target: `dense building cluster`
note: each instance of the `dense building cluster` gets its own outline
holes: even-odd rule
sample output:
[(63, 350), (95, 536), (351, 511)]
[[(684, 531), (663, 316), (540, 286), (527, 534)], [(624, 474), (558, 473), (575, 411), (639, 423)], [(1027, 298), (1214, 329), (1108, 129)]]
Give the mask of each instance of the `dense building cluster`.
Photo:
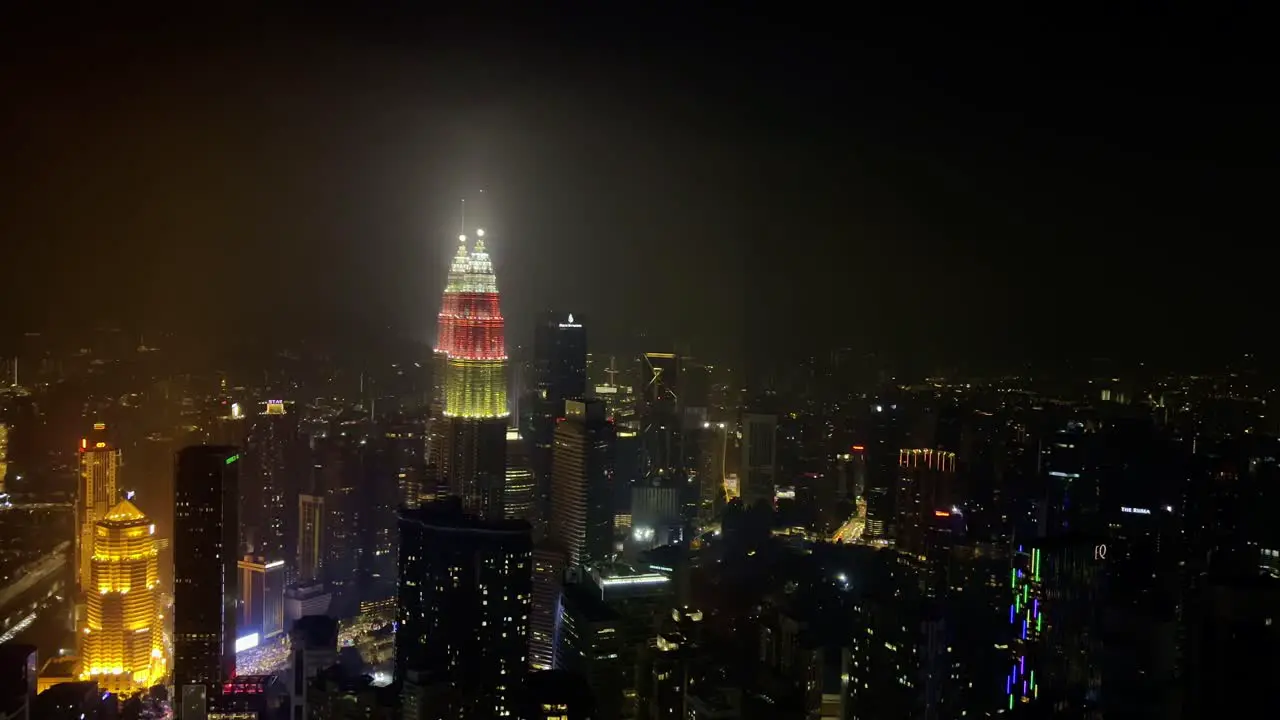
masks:
[(508, 350), (494, 264), (478, 229), (473, 244), (463, 235), (445, 281), (435, 345), (371, 364), (285, 351), (245, 368), (200, 370), (104, 331), (67, 356), (39, 335), (27, 336), (31, 378), (16, 376), (0, 395), (0, 619), (4, 713), (30, 707), (33, 717), (177, 716), (181, 718), (650, 719), (864, 720), (993, 717), (1202, 717), (1280, 664), (1280, 530), (1268, 519), (1280, 486), (1280, 427), (1265, 409), (1278, 398), (1250, 358), (1221, 372), (1189, 375), (1123, 367), (1035, 380), (1024, 376), (898, 379), (874, 355), (844, 350), (764, 372), (752, 361), (736, 373), (681, 352), (638, 344), (607, 356), (588, 343), (591, 314), (549, 310), (538, 317), (531, 347)]

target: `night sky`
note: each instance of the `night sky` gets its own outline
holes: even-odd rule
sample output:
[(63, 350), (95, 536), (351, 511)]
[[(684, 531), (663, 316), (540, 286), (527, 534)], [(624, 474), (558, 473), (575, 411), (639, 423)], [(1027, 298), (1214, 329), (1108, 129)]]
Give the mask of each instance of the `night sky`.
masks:
[(646, 15), (601, 10), (492, 12), (465, 17), (366, 5), (304, 13), (206, 17), (118, 12), (51, 16), (9, 11), (0, 19), (0, 227), (6, 270), (0, 290), (6, 331), (107, 322), (145, 329), (196, 322), (209, 333), (361, 330), (429, 340), (458, 226), (460, 197), (485, 217), (512, 343), (528, 341), (535, 312), (552, 306), (588, 314), (600, 343), (620, 346), (633, 331), (719, 359), (847, 345), (942, 361), (1260, 347), (1274, 326), (1275, 75), (1259, 21), (1209, 3), (1193, 15), (1075, 12), (979, 16), (965, 3), (939, 15), (892, 15), (833, 6), (825, 13), (744, 17), (652, 6)]

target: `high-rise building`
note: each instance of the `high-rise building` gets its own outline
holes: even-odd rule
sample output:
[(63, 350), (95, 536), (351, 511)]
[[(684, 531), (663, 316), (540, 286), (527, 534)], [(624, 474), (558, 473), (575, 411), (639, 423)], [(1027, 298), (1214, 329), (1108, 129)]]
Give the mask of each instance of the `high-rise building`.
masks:
[(524, 430), (530, 446), (530, 458), (534, 474), (538, 482), (539, 501), (545, 514), (550, 492), (551, 459), (556, 420), (562, 416), (565, 400), (581, 399), (587, 395), (587, 340), (586, 331), (581, 314), (547, 311), (539, 317), (535, 330), (533, 354), (533, 384), (530, 408)]
[(762, 502), (773, 502), (777, 480), (777, 447), (778, 417), (772, 414), (748, 413), (742, 417), (741, 461), (740, 466), (740, 491), (744, 507), (750, 507)]
[(530, 527), (526, 521), (487, 520), (465, 513), (456, 497), (401, 511), (396, 649), (396, 676), (403, 684), (403, 717), (432, 720), (513, 716), (523, 678), (527, 672), (532, 570)]
[(504, 516), (508, 519), (523, 519), (534, 522), (535, 479), (530, 467), (528, 449), (524, 439), (517, 428), (508, 428), (507, 433), (506, 469), (503, 502)]
[(726, 499), (725, 482), (729, 467), (730, 437), (734, 433), (734, 429), (724, 422), (712, 422), (708, 421), (703, 423), (699, 435), (698, 480), (699, 500), (697, 516), (699, 528), (709, 526), (719, 517)]
[(261, 557), (246, 556), (238, 562), (240, 598), (238, 625), (238, 640), (250, 635), (256, 634), (255, 642), (276, 636), (284, 631), (284, 560), (268, 561)]
[(563, 407), (563, 400), (583, 398), (587, 392), (587, 334), (581, 314), (548, 311), (543, 313), (535, 330), (534, 349), (534, 371), (537, 393), (540, 398), (560, 403), (550, 408), (553, 414)]
[(177, 716), (183, 720), (205, 717), (224, 683), (235, 674), (236, 604), (238, 599), (236, 546), (238, 539), (238, 454), (236, 448), (223, 446), (191, 446), (179, 451), (176, 458), (174, 539), (173, 682), (175, 688)]
[(452, 262), (438, 319), (437, 355), (445, 354), (445, 394), (440, 426), (433, 431), (433, 462), (450, 493), (461, 498), (468, 511), (486, 517), (502, 518), (506, 468), (507, 392), (507, 360), (497, 284), (481, 230), (477, 230), (478, 240), (469, 253), (465, 234), (461, 236), (457, 254)]
[(565, 402), (565, 418), (556, 428), (552, 467), (551, 510), (549, 533), (556, 545), (565, 550), (570, 568), (581, 568), (589, 562), (603, 559), (610, 554), (612, 543), (614, 492), (614, 427), (605, 417), (603, 403), (596, 400), (574, 401)]
[(106, 435), (106, 426), (102, 423), (96, 423), (91, 434), (81, 440), (79, 456), (79, 482), (77, 508), (79, 531), (76, 557), (79, 586), (86, 592), (91, 586), (90, 572), (97, 521), (106, 515), (107, 511), (115, 505), (118, 495), (118, 474), (121, 461), (120, 451), (111, 445)]
[(307, 584), (322, 580), (325, 562), (324, 527), (325, 511), (324, 496), (301, 494), (299, 498), (299, 522), (298, 575), (300, 583)]
[(681, 373), (681, 358), (673, 353), (648, 352), (641, 357), (643, 374), (639, 414), (643, 475), (647, 478), (658, 476), (683, 482), (684, 456), (682, 437), (682, 407), (678, 393)]
[(565, 670), (585, 677), (595, 699), (597, 717), (613, 720), (619, 718), (624, 689), (635, 670), (634, 662), (629, 668), (625, 665), (626, 649), (622, 646), (627, 637), (623, 615), (609, 605), (588, 585), (579, 583), (564, 587), (559, 610), (556, 638), (556, 669)]
[(555, 657), (555, 631), (567, 562), (564, 552), (552, 544), (544, 543), (534, 549), (532, 557), (532, 597), (529, 652), (530, 670), (543, 671), (553, 669)]
[(352, 435), (330, 435), (315, 442), (317, 494), (323, 497), (324, 516), (322, 524), (323, 578), (328, 583), (339, 587), (354, 583), (361, 564), (362, 550), (358, 523), (359, 495), (364, 479), (363, 464), (364, 460), (358, 440)]
[(102, 690), (118, 694), (129, 694), (146, 689), (162, 681), (166, 673), (158, 598), (158, 546), (155, 535), (155, 525), (127, 499), (113, 506), (96, 522), (90, 563), (86, 613), (79, 632), (82, 680), (95, 680)]
[(1077, 717), (1095, 717), (1102, 690), (1102, 620), (1106, 602), (1104, 582), (1108, 552), (1106, 544), (1077, 535), (1062, 535), (1017, 545), (1010, 572), (1009, 635), (1010, 667), (1005, 686), (1009, 711), (1030, 704)]
[(273, 560), (284, 559), (293, 519), (286, 509), (294, 506), (289, 500), (300, 493), (300, 443), (296, 416), (288, 413), (286, 403), (280, 399), (265, 402), (265, 409), (253, 419), (242, 456), (240, 525), (241, 533), (239, 550)]
[(35, 646), (10, 642), (0, 643), (0, 716), (10, 720), (30, 720), (38, 688), (38, 652)]
[(895, 530), (897, 548), (915, 557), (926, 556), (926, 541), (937, 518), (948, 518), (960, 500), (957, 485), (955, 453), (942, 450), (913, 448), (900, 450), (898, 483), (895, 489)]

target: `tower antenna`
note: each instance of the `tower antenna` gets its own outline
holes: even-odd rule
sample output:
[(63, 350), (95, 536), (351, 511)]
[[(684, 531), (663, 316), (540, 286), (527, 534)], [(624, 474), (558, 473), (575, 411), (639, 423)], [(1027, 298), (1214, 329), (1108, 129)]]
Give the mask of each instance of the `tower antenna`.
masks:
[(465, 202), (465, 197), (459, 202), (461, 203), (460, 222), (460, 234), (465, 234), (466, 207)]

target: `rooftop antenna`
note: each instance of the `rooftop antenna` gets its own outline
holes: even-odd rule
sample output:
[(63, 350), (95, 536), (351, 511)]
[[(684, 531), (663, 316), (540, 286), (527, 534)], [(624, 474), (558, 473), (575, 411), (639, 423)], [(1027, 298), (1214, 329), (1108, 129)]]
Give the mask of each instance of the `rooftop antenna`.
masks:
[(465, 235), (465, 228), (466, 212), (465, 197), (460, 202), (461, 206), (460, 217), (460, 235)]

